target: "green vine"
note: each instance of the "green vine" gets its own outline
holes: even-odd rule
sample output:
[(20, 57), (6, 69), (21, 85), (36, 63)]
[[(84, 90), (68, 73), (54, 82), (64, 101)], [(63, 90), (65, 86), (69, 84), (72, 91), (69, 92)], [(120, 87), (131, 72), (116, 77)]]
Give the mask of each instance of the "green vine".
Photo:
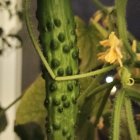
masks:
[(129, 98), (125, 98), (125, 109), (127, 120), (129, 131), (131, 138), (131, 140), (138, 140), (137, 131), (136, 129), (134, 120), (133, 115), (132, 107), (131, 102)]
[(112, 130), (110, 138), (112, 140), (119, 140), (120, 138), (120, 125), (121, 121), (120, 123), (121, 119), (121, 112), (123, 105), (125, 97), (125, 92), (122, 88), (117, 94), (118, 94), (115, 100), (114, 109), (113, 109), (112, 124), (112, 129), (110, 130)]
[(96, 127), (99, 122), (99, 120), (101, 116), (102, 115), (106, 105), (108, 101), (108, 99), (110, 95), (111, 90), (113, 86), (114, 85), (110, 86), (111, 87), (106, 90), (108, 91), (106, 91), (104, 96), (103, 97), (102, 101), (100, 105), (97, 113), (96, 118), (94, 125), (95, 125)]
[(126, 12), (127, 0), (122, 0), (124, 1), (120, 0), (116, 0), (115, 3), (117, 15), (117, 20), (119, 35), (123, 42), (126, 50), (133, 60), (135, 60), (135, 55), (132, 50), (132, 49), (128, 40), (127, 28), (126, 17)]

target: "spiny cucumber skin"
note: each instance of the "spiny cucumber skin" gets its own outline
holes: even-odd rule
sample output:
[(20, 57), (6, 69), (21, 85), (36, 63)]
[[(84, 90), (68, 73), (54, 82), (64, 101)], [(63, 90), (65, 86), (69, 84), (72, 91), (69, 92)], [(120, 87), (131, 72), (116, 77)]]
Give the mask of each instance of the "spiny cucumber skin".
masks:
[[(75, 29), (75, 25), (73, 15), (71, 11), (70, 2), (69, 0), (38, 0), (37, 7), (37, 16), (39, 23), (38, 27), (40, 32), (40, 42), (42, 46), (43, 52), (52, 69), (57, 76), (63, 76), (77, 74), (78, 72), (78, 51), (75, 46), (76, 40)], [(48, 113), (47, 122), (46, 124), (48, 140), (75, 140), (75, 127), (76, 123), (77, 111), (76, 99), (79, 93), (79, 86), (76, 80), (69, 81), (57, 82), (51, 79), (49, 75), (45, 71), (46, 89), (46, 96), (45, 105), (47, 109)]]

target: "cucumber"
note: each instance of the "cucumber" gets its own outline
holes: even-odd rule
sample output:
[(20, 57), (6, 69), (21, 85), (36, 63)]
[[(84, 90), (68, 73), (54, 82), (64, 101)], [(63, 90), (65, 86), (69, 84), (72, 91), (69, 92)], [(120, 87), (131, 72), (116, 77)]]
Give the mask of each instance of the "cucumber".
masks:
[[(74, 21), (74, 17), (72, 12), (70, 0), (37, 0), (37, 11), (36, 15), (38, 20), (38, 28), (40, 33), (39, 38), (41, 45), (43, 53), (45, 57), (53, 71), (56, 76), (68, 76), (78, 74), (78, 50), (76, 47), (76, 37), (75, 30), (76, 26)], [(48, 116), (46, 119), (46, 128), (47, 136), (48, 140), (75, 140), (75, 135), (76, 123), (78, 108), (76, 102), (77, 98), (79, 94), (79, 84), (77, 80), (61, 81), (57, 81), (53, 80), (46, 70), (43, 69), (43, 76), (46, 82), (46, 93), (45, 106), (48, 112)]]

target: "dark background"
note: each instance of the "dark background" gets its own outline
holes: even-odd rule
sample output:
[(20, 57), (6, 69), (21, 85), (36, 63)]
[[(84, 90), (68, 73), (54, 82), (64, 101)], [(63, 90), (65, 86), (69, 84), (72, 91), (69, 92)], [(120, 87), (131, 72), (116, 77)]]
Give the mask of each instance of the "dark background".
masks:
[[(22, 32), (21, 33), (21, 37), (23, 41), (23, 60), (22, 85), (23, 89), (25, 89), (29, 86), (39, 73), (40, 71), (40, 61), (38, 56), (33, 47), (29, 37), (24, 23), (24, 27)], [(140, 0), (128, 0), (127, 13), (128, 28), (139, 40), (140, 38)], [(74, 10), (75, 15), (79, 15), (81, 17), (87, 22), (88, 20), (96, 9), (93, 4), (92, 0), (72, 0), (73, 12)], [(31, 12), (33, 23), (35, 23), (34, 28), (35, 28), (34, 30), (36, 31), (36, 23), (37, 21), (35, 19), (36, 3), (37, 2), (32, 0), (31, 8), (33, 9), (29, 12)], [(114, 2), (114, 0), (101, 0), (104, 4), (108, 5), (112, 5)]]

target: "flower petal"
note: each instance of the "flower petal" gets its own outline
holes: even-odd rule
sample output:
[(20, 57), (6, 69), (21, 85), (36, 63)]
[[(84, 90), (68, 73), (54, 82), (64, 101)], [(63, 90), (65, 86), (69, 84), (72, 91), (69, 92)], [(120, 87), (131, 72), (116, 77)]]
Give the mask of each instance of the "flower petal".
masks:
[(110, 42), (107, 40), (103, 40), (105, 41), (101, 41), (99, 42), (101, 46), (102, 45), (104, 47), (110, 47)]
[(111, 32), (110, 36), (109, 34), (109, 39), (102, 41), (100, 41), (100, 44), (104, 47), (111, 47), (109, 48), (104, 52), (98, 54), (98, 59), (101, 60), (105, 61), (112, 64), (117, 62), (121, 65), (119, 66), (122, 66), (122, 60), (121, 60), (123, 57), (121, 50), (121, 48), (123, 45), (121, 41), (122, 40), (119, 40), (115, 34), (115, 32)]

